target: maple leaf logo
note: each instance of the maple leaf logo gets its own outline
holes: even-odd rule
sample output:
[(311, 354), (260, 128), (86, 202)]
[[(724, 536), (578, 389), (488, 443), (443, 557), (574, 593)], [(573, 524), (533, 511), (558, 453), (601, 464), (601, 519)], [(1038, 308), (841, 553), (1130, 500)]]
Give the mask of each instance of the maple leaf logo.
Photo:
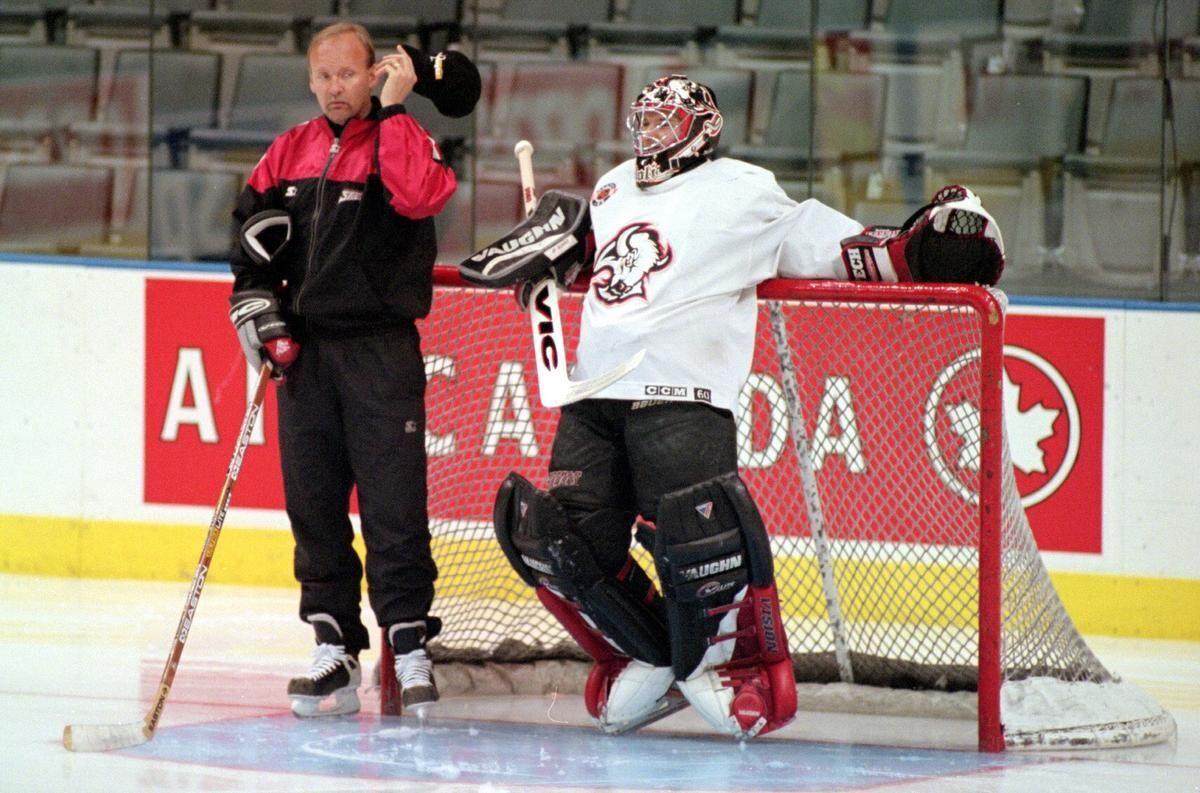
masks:
[[(1013, 383), (1006, 369), (1003, 376), (1003, 403), (1013, 465), (1023, 473), (1046, 473), (1045, 455), (1040, 443), (1054, 436), (1053, 425), (1062, 411), (1046, 407), (1040, 402), (1023, 411), (1020, 407), (1021, 387)], [(978, 472), (981, 434), (978, 408), (972, 402), (964, 401), (948, 406), (947, 411), (951, 429), (962, 441), (957, 460), (959, 467), (972, 472)]]
[(1003, 394), (1004, 410), (1013, 465), (1023, 473), (1046, 473), (1045, 454), (1040, 444), (1054, 435), (1053, 425), (1062, 411), (1046, 407), (1042, 402), (1033, 404), (1028, 410), (1022, 411), (1020, 407), (1021, 388), (1013, 384), (1006, 369), (1003, 378)]

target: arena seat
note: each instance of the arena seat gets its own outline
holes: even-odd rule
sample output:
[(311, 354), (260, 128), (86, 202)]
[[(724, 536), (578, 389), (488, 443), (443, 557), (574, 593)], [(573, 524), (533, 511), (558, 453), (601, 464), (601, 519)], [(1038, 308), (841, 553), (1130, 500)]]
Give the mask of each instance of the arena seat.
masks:
[[(1048, 32), (1042, 39), (1048, 69), (1056, 71), (1071, 67), (1106, 68), (1135, 67), (1140, 63), (1147, 69), (1154, 69), (1159, 41), (1162, 37), (1162, 3), (1143, 0), (1087, 0), (1077, 27)], [(1172, 0), (1167, 5), (1166, 39), (1170, 41), (1177, 41), (1200, 33), (1200, 0)]]
[[(1096, 293), (1155, 297), (1159, 295), (1162, 206), (1161, 195), (1162, 110), (1162, 81), (1151, 77), (1128, 77), (1113, 79), (1099, 151), (1066, 157), (1066, 225), (1063, 236), (1068, 267)], [(1189, 200), (1168, 201), (1165, 207), (1176, 211), (1166, 219), (1172, 232), (1168, 266), (1170, 280), (1184, 276), (1185, 265), (1194, 265), (1200, 248), (1197, 231), (1184, 225), (1184, 217), (1195, 216), (1194, 191), (1191, 184), (1200, 155), (1200, 144), (1191, 132), (1200, 121), (1200, 79), (1177, 78), (1169, 83), (1173, 94), (1174, 134), (1169, 140), (1168, 164), (1190, 182), (1181, 197)]]
[(611, 22), (597, 22), (588, 26), (589, 48), (604, 53), (630, 52), (634, 54), (671, 52), (683, 50), (690, 53), (689, 60), (698, 60), (698, 45), (701, 40), (715, 34), (718, 28), (738, 23), (738, 0), (698, 0), (686, 3), (679, 3), (672, 0), (629, 0), (627, 13), (624, 18), (616, 18)]
[(47, 161), (61, 158), (65, 151), (68, 126), (73, 122), (93, 118), (97, 101), (99, 53), (93, 48), (49, 45), (2, 45), (0, 49), (0, 159), (30, 159)]
[[(981, 196), (1005, 235), (1008, 260), (1005, 283), (1050, 291), (1062, 283), (1061, 261), (1063, 213), (1063, 159), (1083, 150), (1088, 83), (1085, 77), (1062, 75), (983, 74), (977, 78), (975, 94), (961, 147), (934, 147), (924, 155), (928, 172), (926, 194), (947, 183), (968, 184)], [(1037, 113), (1037, 123), (1031, 123), (1031, 113)]]
[(609, 22), (609, 0), (577, 0), (571, 3), (564, 3), (557, 0), (506, 0), (500, 8), (498, 15), (481, 16), (478, 20), (468, 20), (468, 32), (484, 52), (499, 51), (509, 52), (535, 50), (570, 55), (576, 54), (583, 43), (583, 33), (589, 25)]
[[(787, 69), (776, 72), (772, 82), (759, 73), (755, 95), (770, 103), (765, 128), (754, 135), (755, 143), (731, 146), (729, 154), (750, 161), (774, 171), (783, 180), (803, 179), (813, 169), (827, 194), (837, 196), (834, 206), (844, 210), (852, 194), (861, 190), (857, 183), (864, 180), (863, 170), (877, 168), (882, 149), (886, 80), (882, 75), (867, 73), (820, 73), (816, 80), (816, 101), (811, 96), (810, 73), (807, 69)], [(810, 137), (810, 117), (815, 106), (814, 137)]]
[[(720, 25), (715, 38), (721, 63), (759, 59), (803, 59), (810, 50), (813, 31), (811, 27), (812, 0), (760, 0), (757, 13), (752, 24), (744, 20), (739, 24)], [(870, 0), (822, 0), (817, 4), (818, 12), (815, 33), (823, 37), (868, 29), (870, 10)]]
[(113, 174), (109, 168), (72, 164), (39, 164), (11, 163), (5, 167), (0, 188), (0, 250), (48, 253), (77, 253), (82, 245), (105, 242), (108, 236)]

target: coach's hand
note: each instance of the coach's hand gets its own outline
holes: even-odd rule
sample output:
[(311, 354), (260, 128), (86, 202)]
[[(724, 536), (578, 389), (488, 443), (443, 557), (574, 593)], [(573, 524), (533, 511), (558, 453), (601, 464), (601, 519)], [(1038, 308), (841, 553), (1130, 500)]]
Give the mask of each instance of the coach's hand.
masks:
[(277, 298), (270, 289), (248, 289), (232, 293), (230, 300), (230, 316), (248, 363), (256, 370), (268, 359), (272, 365), (272, 376), (276, 379), (283, 379), (285, 370), (295, 361), (299, 354), (299, 345), (292, 337)]
[(380, 101), (383, 107), (401, 104), (408, 98), (418, 80), (413, 63), (407, 51), (401, 46), (397, 46), (395, 53), (389, 54), (380, 59), (373, 67), (374, 74), (378, 77), (382, 77), (385, 81), (380, 92)]

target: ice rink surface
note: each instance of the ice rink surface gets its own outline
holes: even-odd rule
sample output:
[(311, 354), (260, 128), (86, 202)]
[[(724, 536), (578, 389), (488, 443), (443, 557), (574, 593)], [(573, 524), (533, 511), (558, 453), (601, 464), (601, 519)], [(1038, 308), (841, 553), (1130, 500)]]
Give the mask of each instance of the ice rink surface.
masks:
[[(61, 579), (0, 575), (0, 690), (7, 716), (0, 725), (0, 791), (411, 791), (447, 793), (469, 791), (822, 791), (833, 790), (1136, 793), (1200, 793), (1200, 644), (1087, 637), (1109, 669), (1133, 681), (1171, 711), (1179, 728), (1170, 745), (1088, 752), (977, 754), (974, 722), (803, 712), (787, 730), (746, 744), (712, 736), (687, 709), (639, 733), (611, 738), (590, 728), (579, 696), (446, 697), (426, 717), (380, 718), (376, 693), (367, 691), (359, 716), (301, 721), (290, 715), (284, 690), (287, 678), (306, 669), (312, 638), (297, 618), (293, 591), (212, 585), (206, 588), (159, 731), (150, 744), (100, 755), (67, 752), (60, 739), (68, 723), (114, 723), (141, 719), (158, 681), (189, 584)], [(374, 666), (374, 650), (362, 657), (365, 671)]]

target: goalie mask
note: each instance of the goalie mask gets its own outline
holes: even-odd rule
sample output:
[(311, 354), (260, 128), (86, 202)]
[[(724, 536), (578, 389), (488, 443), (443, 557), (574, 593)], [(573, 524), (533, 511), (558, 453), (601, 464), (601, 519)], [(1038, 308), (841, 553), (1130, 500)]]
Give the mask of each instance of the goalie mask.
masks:
[(717, 146), (724, 121), (711, 90), (681, 75), (675, 74), (657, 80), (643, 88), (633, 103), (626, 124), (632, 135), (636, 162), (636, 182), (640, 188), (660, 183), (710, 158)]

